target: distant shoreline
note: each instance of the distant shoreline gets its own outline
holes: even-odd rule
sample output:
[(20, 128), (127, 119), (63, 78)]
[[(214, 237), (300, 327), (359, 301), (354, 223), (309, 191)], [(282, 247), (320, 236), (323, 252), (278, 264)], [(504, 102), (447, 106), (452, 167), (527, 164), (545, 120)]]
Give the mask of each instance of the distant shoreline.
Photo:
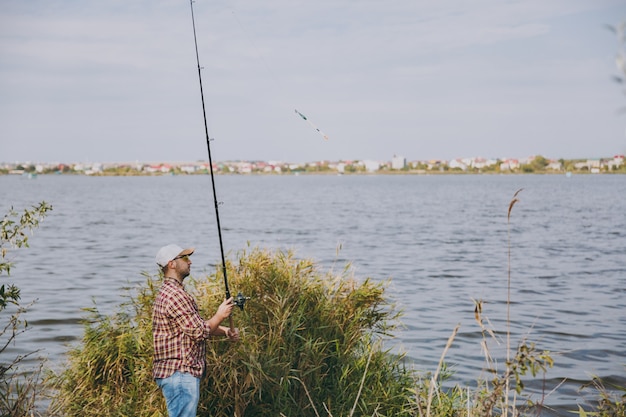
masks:
[[(487, 171), (483, 172), (467, 171), (420, 171), (388, 171), (366, 172), (351, 172), (347, 173), (329, 172), (255, 172), (248, 173), (230, 172), (215, 172), (214, 175), (219, 176), (390, 176), (429, 176), (462, 175), (531, 175), (568, 176), (581, 175), (585, 176), (592, 175), (621, 175), (626, 174), (626, 171), (610, 171), (592, 172), (586, 171), (574, 172), (570, 171), (566, 172), (541, 171), (535, 172)], [(93, 173), (89, 174), (82, 172), (64, 172), (32, 173), (0, 172), (0, 176), (20, 176), (34, 178), (41, 176), (55, 176), (59, 175), (68, 176), (101, 177), (160, 177), (183, 176), (197, 176), (210, 175), (210, 173), (201, 172), (195, 173), (161, 173), (127, 172), (123, 173), (109, 172)]]
[(75, 163), (71, 164), (59, 163), (46, 164), (40, 163), (26, 163), (0, 164), (0, 174), (23, 174), (32, 176), (42, 174), (80, 174), (98, 176), (193, 175), (212, 174), (255, 175), (302, 175), (306, 174), (333, 175), (396, 175), (497, 174), (571, 174), (626, 173), (626, 165), (624, 155), (616, 155), (610, 158), (578, 160), (550, 159), (539, 155), (521, 159), (512, 159), (460, 158), (449, 160), (408, 161), (404, 158), (395, 156), (391, 161), (355, 160), (329, 161), (324, 160), (304, 163), (296, 163), (276, 161), (221, 161), (210, 163), (206, 161), (182, 162), (89, 163)]

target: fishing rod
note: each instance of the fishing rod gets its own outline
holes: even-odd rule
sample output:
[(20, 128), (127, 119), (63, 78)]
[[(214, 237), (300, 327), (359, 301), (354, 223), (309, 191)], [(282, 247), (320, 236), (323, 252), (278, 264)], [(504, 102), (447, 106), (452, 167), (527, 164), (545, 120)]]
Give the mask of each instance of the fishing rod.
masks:
[[(221, 229), (218, 206), (219, 204), (217, 199), (214, 175), (211, 151), (210, 142), (206, 112), (201, 73), (201, 68), (200, 64), (194, 14), (193, 5), (194, 1), (190, 0), (191, 13), (195, 50), (201, 98), (204, 121), (204, 126), (208, 156), (211, 180), (217, 226), (222, 264), (226, 299), (232, 298), (231, 296), (228, 284), (227, 273)], [(243, 310), (245, 302), (249, 299), (240, 292), (234, 298), (234, 304)], [(231, 331), (234, 329), (232, 314), (229, 318)]]

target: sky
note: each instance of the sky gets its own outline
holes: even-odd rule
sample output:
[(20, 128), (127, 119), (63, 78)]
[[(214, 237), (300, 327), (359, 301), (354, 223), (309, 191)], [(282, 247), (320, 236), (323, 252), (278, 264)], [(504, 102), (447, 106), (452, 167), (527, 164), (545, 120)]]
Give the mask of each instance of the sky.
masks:
[[(557, 159), (597, 158), (626, 153), (626, 96), (624, 88), (611, 79), (619, 73), (614, 59), (624, 47), (606, 25), (617, 26), (626, 21), (626, 0), (393, 0), (196, 0), (193, 6), (203, 89), (201, 96), (189, 0), (0, 0), (0, 162), (80, 162), (187, 161), (208, 160), (202, 102), (204, 96), (213, 161), (244, 160), (303, 162), (322, 160), (390, 160), (395, 154), (411, 160), (449, 159), (465, 157), (520, 158), (536, 155)], [(295, 110), (309, 118), (304, 121)]]

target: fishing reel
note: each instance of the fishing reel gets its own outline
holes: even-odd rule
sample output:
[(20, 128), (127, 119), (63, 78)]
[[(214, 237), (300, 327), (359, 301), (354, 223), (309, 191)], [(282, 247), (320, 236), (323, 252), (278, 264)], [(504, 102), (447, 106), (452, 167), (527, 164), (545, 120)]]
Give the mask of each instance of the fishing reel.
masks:
[(233, 299), (233, 304), (237, 306), (243, 311), (244, 307), (246, 301), (250, 299), (250, 297), (248, 297), (244, 296), (240, 291)]

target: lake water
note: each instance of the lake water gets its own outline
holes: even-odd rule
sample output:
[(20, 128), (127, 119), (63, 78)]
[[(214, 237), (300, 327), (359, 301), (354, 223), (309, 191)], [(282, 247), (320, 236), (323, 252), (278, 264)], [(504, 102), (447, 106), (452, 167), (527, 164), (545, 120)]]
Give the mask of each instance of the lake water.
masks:
[[(247, 245), (295, 250), (298, 257), (312, 258), (328, 269), (340, 270), (350, 261), (357, 277), (390, 280), (388, 295), (405, 312), (394, 342), (406, 352), (418, 370), (434, 371), (454, 326), (462, 325), (445, 359), (455, 372), (454, 382), (472, 383), (484, 369), (480, 330), (474, 319), (474, 299), (484, 301), (484, 313), (503, 336), (505, 329), (508, 269), (508, 243), (507, 208), (516, 190), (523, 188), (511, 215), (510, 240), (512, 341), (515, 346), (525, 336), (541, 350), (549, 350), (556, 362), (545, 380), (546, 394), (558, 386), (544, 401), (556, 408), (555, 415), (566, 415), (595, 396), (580, 387), (595, 375), (626, 386), (626, 175), (546, 176), (535, 175), (329, 176), (217, 176), (216, 181), (225, 249), (231, 257)], [(153, 259), (158, 248), (169, 243), (196, 247), (192, 269), (196, 275), (209, 271), (220, 258), (210, 176), (102, 177), (48, 175), (32, 179), (0, 175), (0, 208), (5, 214), (10, 206), (20, 210), (44, 199), (55, 207), (30, 239), (31, 248), (9, 252), (15, 264), (10, 280), (22, 289), (22, 301), (37, 300), (26, 314), (30, 328), (9, 353), (41, 348), (53, 368), (61, 365), (67, 347), (81, 338), (83, 309), (96, 304), (102, 313), (111, 313), (124, 299), (124, 287), (142, 285), (141, 271), (157, 272)], [(504, 368), (504, 347), (491, 342), (490, 349)], [(543, 380), (527, 384), (537, 401), (541, 398)]]

